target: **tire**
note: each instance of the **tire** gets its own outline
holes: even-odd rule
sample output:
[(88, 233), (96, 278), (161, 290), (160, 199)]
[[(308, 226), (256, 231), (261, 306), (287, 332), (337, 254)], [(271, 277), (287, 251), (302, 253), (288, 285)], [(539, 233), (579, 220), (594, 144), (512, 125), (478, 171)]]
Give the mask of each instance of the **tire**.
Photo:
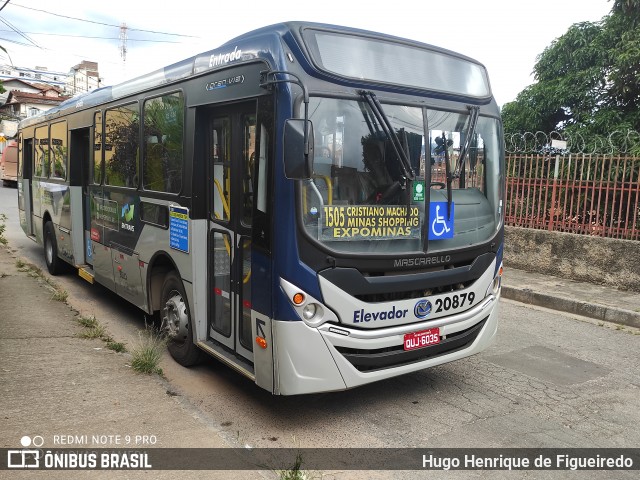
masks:
[(47, 221), (44, 226), (44, 243), (44, 253), (45, 261), (48, 270), (51, 275), (57, 275), (62, 273), (64, 267), (63, 262), (58, 256), (57, 240), (56, 238), (55, 229), (51, 221)]
[(188, 367), (198, 364), (203, 359), (203, 352), (194, 344), (191, 318), (187, 299), (181, 278), (172, 270), (165, 277), (163, 284), (161, 296), (161, 309), (160, 314), (162, 330), (168, 333), (168, 350), (176, 362), (183, 366)]

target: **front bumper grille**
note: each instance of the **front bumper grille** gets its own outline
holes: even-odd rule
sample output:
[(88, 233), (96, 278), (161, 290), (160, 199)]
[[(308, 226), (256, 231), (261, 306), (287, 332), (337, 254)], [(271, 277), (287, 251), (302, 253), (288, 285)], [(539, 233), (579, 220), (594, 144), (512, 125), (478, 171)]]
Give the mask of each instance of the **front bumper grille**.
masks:
[(448, 335), (446, 339), (441, 339), (439, 344), (406, 352), (403, 345), (373, 350), (335, 347), (338, 352), (358, 370), (364, 372), (379, 370), (418, 362), (451, 353), (468, 347), (477, 337), (489, 317), (488, 316), (468, 329)]

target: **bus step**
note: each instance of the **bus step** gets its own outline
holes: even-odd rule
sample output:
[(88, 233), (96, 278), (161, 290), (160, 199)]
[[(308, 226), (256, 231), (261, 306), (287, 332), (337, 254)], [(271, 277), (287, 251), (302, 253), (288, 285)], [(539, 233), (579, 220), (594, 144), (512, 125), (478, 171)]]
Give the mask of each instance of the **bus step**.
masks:
[(206, 352), (219, 360), (243, 375), (255, 381), (255, 374), (253, 364), (230, 351), (225, 347), (210, 340), (198, 342), (198, 346)]
[(78, 267), (78, 275), (82, 278), (88, 282), (92, 284), (94, 283), (94, 275), (92, 271), (93, 270), (90, 266), (86, 265)]

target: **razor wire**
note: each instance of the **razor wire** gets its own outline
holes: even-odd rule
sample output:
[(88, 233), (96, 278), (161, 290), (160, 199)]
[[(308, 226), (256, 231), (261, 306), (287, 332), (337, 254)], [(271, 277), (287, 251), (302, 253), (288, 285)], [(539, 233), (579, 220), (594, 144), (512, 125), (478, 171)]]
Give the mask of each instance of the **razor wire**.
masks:
[(640, 132), (633, 130), (616, 130), (607, 135), (590, 135), (586, 138), (581, 133), (574, 133), (553, 131), (549, 133), (543, 132), (505, 133), (505, 151), (510, 154), (519, 153), (533, 153), (549, 155), (584, 154), (600, 154), (609, 155), (640, 154)]

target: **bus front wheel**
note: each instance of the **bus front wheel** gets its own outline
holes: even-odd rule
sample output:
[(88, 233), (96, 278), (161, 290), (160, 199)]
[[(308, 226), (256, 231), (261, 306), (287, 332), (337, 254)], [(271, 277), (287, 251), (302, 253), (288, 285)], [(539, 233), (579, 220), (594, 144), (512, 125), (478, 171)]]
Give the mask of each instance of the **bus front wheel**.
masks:
[(182, 281), (176, 273), (173, 271), (167, 274), (163, 283), (161, 301), (161, 328), (168, 336), (168, 349), (172, 357), (180, 364), (184, 366), (191, 366), (197, 364), (201, 360), (202, 352), (193, 342), (193, 335), (189, 308)]
[(51, 275), (56, 275), (62, 272), (62, 262), (58, 256), (57, 239), (56, 241), (55, 229), (51, 221), (47, 221), (44, 226), (44, 253), (46, 265), (48, 270)]

